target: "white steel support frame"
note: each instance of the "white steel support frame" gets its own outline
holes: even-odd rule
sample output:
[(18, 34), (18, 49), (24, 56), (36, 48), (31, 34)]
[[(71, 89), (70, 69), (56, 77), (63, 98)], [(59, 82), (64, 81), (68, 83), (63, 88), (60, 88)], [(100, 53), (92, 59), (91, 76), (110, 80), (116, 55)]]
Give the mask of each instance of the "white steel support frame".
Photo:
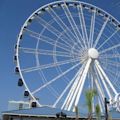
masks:
[(79, 89), (76, 100), (75, 101), (75, 105), (76, 107), (79, 101), (79, 99), (81, 95), (82, 91), (85, 81), (87, 74), (89, 70), (90, 65), (92, 61), (92, 60), (93, 59), (89, 58), (85, 68), (81, 77), (82, 83), (81, 82), (81, 87)]
[(96, 64), (95, 64), (98, 72), (98, 76), (99, 75), (102, 82), (107, 93), (109, 98), (112, 99), (112, 96), (109, 90), (105, 81), (104, 82), (104, 78), (101, 72)]
[[(95, 60), (95, 64), (98, 72), (100, 76), (106, 90), (108, 94), (111, 106), (112, 104), (116, 104), (115, 105), (117, 111), (120, 107), (120, 103), (119, 98), (118, 99), (119, 94), (114, 87), (110, 81), (108, 77), (100, 65), (99, 61), (97, 60)], [(108, 84), (110, 86), (108, 87)], [(114, 98), (118, 97), (117, 98), (117, 99)], [(107, 89), (109, 88), (110, 88), (111, 89)], [(107, 81), (107, 85), (106, 83)]]
[[(99, 80), (98, 75), (96, 75), (95, 83), (98, 91), (99, 97), (99, 98), (98, 102), (100, 106), (101, 112), (103, 112), (104, 105), (104, 101), (105, 95), (103, 90), (101, 86), (101, 84)], [(96, 74), (97, 74), (97, 73), (96, 72)]]
[[(61, 94), (54, 104), (53, 107), (57, 107), (56, 106), (63, 96), (70, 87), (72, 84), (75, 84), (73, 83), (75, 79), (76, 79), (79, 74), (81, 70), (82, 69), (80, 69), (69, 83), (62, 93)], [(63, 107), (60, 108), (63, 109)], [(64, 103), (66, 103), (65, 101)], [(70, 90), (71, 90), (71, 89), (70, 88)], [(64, 104), (63, 105), (64, 107)]]
[(108, 77), (100, 65), (101, 64), (97, 61), (99, 60), (95, 60), (95, 62), (97, 66), (101, 72), (107, 82), (114, 93), (116, 96), (118, 94), (116, 90), (110, 81)]
[[(91, 69), (92, 73), (94, 82), (97, 89), (98, 97), (99, 95), (98, 100), (98, 104), (99, 102), (101, 112), (103, 112), (104, 104), (104, 99), (105, 97), (104, 92), (101, 86), (101, 83), (100, 83), (97, 71), (95, 72), (94, 68), (92, 66), (92, 71)], [(94, 107), (94, 101), (93, 103), (93, 109)], [(93, 112), (95, 112), (94, 110)], [(92, 88), (93, 90), (93, 87)]]
[[(86, 64), (85, 69), (84, 67), (82, 71), (81, 69), (80, 75), (76, 78), (76, 82), (75, 80), (73, 87), (72, 85), (73, 90), (72, 88), (72, 93), (69, 93), (67, 99), (68, 97), (68, 101), (66, 98), (67, 103), (66, 101), (65, 105), (66, 103), (65, 109), (67, 110), (71, 110), (72, 106), (74, 108), (73, 106), (77, 106), (80, 99), (80, 98), (82, 91), (85, 81), (87, 74), (89, 70), (90, 65), (92, 60), (93, 59), (89, 58)], [(63, 104), (62, 109), (64, 106)]]
[(75, 91), (75, 89), (78, 85), (79, 80), (78, 77), (79, 76), (82, 74), (83, 68), (85, 65), (81, 67), (79, 72), (77, 76), (76, 75), (76, 79), (75, 79), (73, 84), (64, 102), (61, 108), (62, 109), (66, 109), (66, 111), (68, 107), (73, 96)]

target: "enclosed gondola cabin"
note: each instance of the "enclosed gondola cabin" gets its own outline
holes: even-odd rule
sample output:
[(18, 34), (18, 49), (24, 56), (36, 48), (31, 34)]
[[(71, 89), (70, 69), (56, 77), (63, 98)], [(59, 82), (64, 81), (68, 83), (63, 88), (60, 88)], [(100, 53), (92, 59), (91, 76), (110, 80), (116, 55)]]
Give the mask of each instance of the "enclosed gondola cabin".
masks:
[(20, 77), (18, 81), (18, 86), (21, 86), (19, 87), (23, 86), (23, 81)]

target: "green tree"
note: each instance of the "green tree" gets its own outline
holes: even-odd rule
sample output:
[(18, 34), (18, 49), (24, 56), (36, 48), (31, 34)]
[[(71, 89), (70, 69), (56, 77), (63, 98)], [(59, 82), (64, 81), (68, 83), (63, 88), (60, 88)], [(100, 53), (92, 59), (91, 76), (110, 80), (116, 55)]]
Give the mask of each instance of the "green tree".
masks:
[(97, 118), (95, 119), (100, 120), (101, 113), (99, 104), (97, 104), (95, 108), (95, 110)]
[(93, 101), (93, 98), (97, 95), (97, 91), (94, 89), (88, 89), (85, 94), (86, 99), (86, 103), (88, 110), (88, 120), (92, 120), (92, 116), (93, 104), (92, 105)]
[(79, 119), (79, 114), (78, 107), (76, 105), (75, 107), (76, 119), (77, 120)]

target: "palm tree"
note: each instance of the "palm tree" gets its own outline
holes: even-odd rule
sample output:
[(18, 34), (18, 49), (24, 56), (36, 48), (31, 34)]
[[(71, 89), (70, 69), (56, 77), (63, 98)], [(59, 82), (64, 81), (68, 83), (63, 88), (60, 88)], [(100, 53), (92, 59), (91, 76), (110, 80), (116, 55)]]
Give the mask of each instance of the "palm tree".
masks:
[(75, 107), (76, 119), (77, 120), (79, 119), (79, 114), (78, 107), (76, 105)]
[(97, 118), (95, 119), (100, 120), (101, 113), (99, 104), (97, 104), (95, 108), (95, 110)]
[(92, 104), (94, 96), (98, 95), (97, 94), (97, 91), (94, 89), (91, 89), (87, 90), (85, 94), (87, 107), (88, 107), (88, 113), (89, 111), (88, 116), (88, 120), (92, 120), (92, 116), (93, 104)]

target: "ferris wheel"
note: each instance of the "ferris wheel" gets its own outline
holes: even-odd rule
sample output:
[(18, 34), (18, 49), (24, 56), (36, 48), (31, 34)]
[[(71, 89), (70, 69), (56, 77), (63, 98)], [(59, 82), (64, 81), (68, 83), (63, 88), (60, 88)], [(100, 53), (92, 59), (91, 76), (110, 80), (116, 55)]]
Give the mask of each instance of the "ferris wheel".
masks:
[(53, 2), (41, 7), (33, 13), (31, 15), (25, 22), (20, 31), (15, 48), (15, 53), (14, 60), (16, 61), (16, 65), (15, 72), (19, 75), (18, 86), (25, 87), (24, 96), (29, 98), (34, 101), (33, 106), (37, 106), (48, 105), (52, 107), (56, 107), (67, 110), (73, 110), (75, 106), (81, 105), (85, 99), (85, 91), (91, 89), (96, 89), (98, 94), (97, 98), (93, 100), (94, 104), (99, 103), (102, 112), (104, 109), (104, 100), (105, 96), (110, 102), (110, 105), (114, 106), (119, 112), (120, 108), (120, 86), (120, 23), (113, 16), (101, 9), (93, 5), (84, 2), (76, 1), (59, 1)]

